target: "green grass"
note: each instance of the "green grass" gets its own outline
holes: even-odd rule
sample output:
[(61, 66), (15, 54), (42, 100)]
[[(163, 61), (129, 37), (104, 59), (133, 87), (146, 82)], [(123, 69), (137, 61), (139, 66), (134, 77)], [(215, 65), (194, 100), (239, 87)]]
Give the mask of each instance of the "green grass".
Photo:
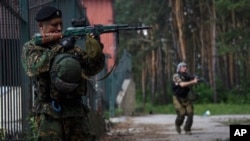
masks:
[[(235, 104), (195, 104), (194, 102), (194, 109), (195, 115), (201, 115), (207, 110), (209, 110), (212, 116), (213, 115), (224, 115), (241, 114), (250, 114), (250, 109), (249, 111), (250, 104), (243, 104), (239, 105)], [(158, 105), (154, 106), (151, 104), (144, 104), (146, 105), (141, 104), (137, 104), (136, 113), (137, 114), (147, 114), (151, 111), (155, 114), (175, 114), (175, 110), (173, 104), (165, 105)]]
[(212, 116), (213, 115), (224, 115), (241, 114), (250, 114), (250, 112), (249, 108), (250, 104), (198, 104), (194, 104), (195, 109), (195, 113), (199, 114), (203, 114), (206, 110), (210, 110)]

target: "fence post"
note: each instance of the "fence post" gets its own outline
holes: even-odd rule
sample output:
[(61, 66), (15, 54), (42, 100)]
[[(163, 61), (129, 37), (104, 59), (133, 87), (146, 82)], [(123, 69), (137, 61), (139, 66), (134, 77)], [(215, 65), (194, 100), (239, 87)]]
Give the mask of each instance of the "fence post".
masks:
[[(21, 65), (20, 69), (21, 75), (21, 85), (22, 103), (22, 124), (23, 122), (22, 130), (25, 132), (30, 133), (29, 130), (30, 132), (29, 124), (27, 120), (32, 104), (32, 91), (31, 82), (30, 80), (25, 73), (23, 68)], [(29, 39), (29, 18), (28, 14), (29, 10), (28, 0), (20, 0), (21, 4), (20, 3), (21, 11), (21, 15), (24, 20), (21, 24), (20, 48), (20, 52), (22, 52), (22, 47), (26, 41), (27, 42)]]

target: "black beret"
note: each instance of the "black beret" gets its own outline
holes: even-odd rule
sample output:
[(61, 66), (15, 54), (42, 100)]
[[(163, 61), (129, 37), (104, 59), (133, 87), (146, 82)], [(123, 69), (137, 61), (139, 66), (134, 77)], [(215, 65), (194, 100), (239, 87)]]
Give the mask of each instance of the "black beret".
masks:
[(35, 19), (35, 20), (39, 22), (40, 21), (44, 21), (49, 20), (55, 18), (62, 17), (62, 14), (60, 10), (54, 7), (50, 6), (48, 6), (41, 8), (37, 13)]

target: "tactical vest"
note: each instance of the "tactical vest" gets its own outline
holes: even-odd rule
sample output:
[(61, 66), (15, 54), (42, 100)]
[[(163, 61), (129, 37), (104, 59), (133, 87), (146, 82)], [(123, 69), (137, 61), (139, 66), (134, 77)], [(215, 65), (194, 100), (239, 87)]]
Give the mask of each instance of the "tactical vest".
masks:
[[(175, 84), (175, 82), (172, 82), (172, 90), (174, 94), (175, 95), (179, 97), (185, 98), (185, 96), (186, 98), (188, 94), (190, 90), (190, 88), (188, 87), (182, 87), (178, 85)], [(190, 81), (191, 79), (187, 73), (178, 73), (180, 77), (180, 79), (184, 82)]]

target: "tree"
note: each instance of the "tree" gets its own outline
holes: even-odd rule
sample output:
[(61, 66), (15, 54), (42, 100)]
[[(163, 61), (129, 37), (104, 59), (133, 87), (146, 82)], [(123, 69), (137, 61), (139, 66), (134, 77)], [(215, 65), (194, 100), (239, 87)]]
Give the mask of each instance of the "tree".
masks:
[(250, 84), (249, 76), (250, 68), (250, 63), (249, 46), (250, 40), (248, 39), (250, 31), (249, 24), (250, 14), (250, 1), (246, 0), (235, 1), (229, 0), (214, 0), (210, 1), (200, 0), (159, 0), (155, 1), (147, 0), (136, 0), (130, 1), (121, 0), (116, 2), (116, 18), (118, 22), (135, 23), (139, 19), (144, 23), (148, 25), (152, 25), (153, 29), (148, 36), (135, 35), (126, 34), (122, 39), (122, 49), (127, 49), (132, 54), (134, 63), (133, 70), (136, 82), (142, 84), (137, 88), (142, 89), (145, 103), (150, 95), (151, 103), (167, 103), (170, 93), (164, 91), (171, 83), (172, 76), (176, 69), (176, 65), (181, 61), (186, 61), (190, 67), (189, 69), (190, 73), (197, 74), (204, 77), (209, 83), (213, 90), (211, 101), (216, 102), (227, 101), (227, 92), (236, 90), (241, 93), (249, 94), (247, 84)]

